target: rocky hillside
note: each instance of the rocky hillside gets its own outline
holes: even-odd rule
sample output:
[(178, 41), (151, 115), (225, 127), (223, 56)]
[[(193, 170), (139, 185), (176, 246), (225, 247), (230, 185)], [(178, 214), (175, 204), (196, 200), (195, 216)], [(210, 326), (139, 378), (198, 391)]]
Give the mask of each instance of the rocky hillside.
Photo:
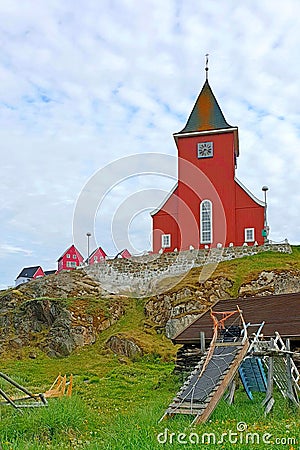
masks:
[(123, 297), (112, 296), (102, 290), (100, 285), (81, 271), (67, 272), (42, 278), (20, 286), (16, 289), (1, 292), (0, 299), (0, 351), (11, 350), (17, 350), (25, 346), (37, 346), (45, 351), (50, 356), (65, 356), (71, 353), (75, 348), (94, 343), (98, 334), (112, 325), (124, 314), (128, 299)]
[[(115, 353), (122, 353), (128, 356), (135, 356), (143, 354), (144, 350), (134, 337), (143, 335), (151, 336), (164, 334), (171, 338), (217, 300), (240, 296), (265, 295), (296, 292), (300, 291), (300, 250), (294, 247), (292, 255), (272, 254), (263, 254), (228, 262), (221, 263), (211, 277), (204, 282), (200, 281), (201, 268), (193, 268), (184, 279), (180, 278), (177, 285), (164, 280), (166, 289), (164, 293), (149, 298), (136, 300), (127, 296), (111, 294), (104, 290), (98, 282), (82, 270), (61, 273), (39, 279), (13, 289), (0, 292), (0, 353), (7, 351), (17, 353), (25, 347), (29, 348), (34, 358), (35, 348), (41, 349), (50, 356), (65, 356), (70, 354), (74, 349), (94, 343), (100, 333), (119, 322), (129, 308), (141, 308), (142, 321), (138, 324), (133, 323), (125, 334), (110, 335), (107, 344)], [(167, 290), (169, 284), (172, 288)]]
[(219, 300), (234, 297), (261, 296), (300, 292), (300, 270), (271, 270), (269, 271), (262, 271), (250, 281), (241, 284), (236, 295), (232, 296), (232, 290), (235, 282), (230, 278), (222, 276), (217, 276), (201, 284), (192, 286), (185, 286), (171, 293), (168, 292), (153, 298), (148, 301), (145, 308), (145, 314), (149, 321), (157, 327), (165, 330), (167, 337), (171, 338), (192, 322), (199, 314)]

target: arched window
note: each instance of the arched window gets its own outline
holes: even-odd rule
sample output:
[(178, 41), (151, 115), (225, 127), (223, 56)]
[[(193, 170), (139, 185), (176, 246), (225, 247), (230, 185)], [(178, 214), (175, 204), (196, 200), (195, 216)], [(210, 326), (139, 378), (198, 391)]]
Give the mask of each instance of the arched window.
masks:
[(212, 243), (212, 204), (210, 200), (203, 200), (200, 205), (200, 242), (204, 244), (211, 243)]

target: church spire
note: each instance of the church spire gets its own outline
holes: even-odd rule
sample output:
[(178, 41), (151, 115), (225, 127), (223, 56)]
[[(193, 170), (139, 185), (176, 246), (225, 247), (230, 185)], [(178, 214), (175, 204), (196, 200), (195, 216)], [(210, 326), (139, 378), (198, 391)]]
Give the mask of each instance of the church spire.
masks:
[(212, 91), (208, 81), (208, 73), (209, 69), (208, 65), (209, 61), (209, 54), (206, 54), (205, 67), (206, 79), (202, 89), (196, 101), (192, 111), (183, 130), (178, 134), (201, 131), (205, 131), (229, 128), (233, 127), (227, 123), (220, 107)]

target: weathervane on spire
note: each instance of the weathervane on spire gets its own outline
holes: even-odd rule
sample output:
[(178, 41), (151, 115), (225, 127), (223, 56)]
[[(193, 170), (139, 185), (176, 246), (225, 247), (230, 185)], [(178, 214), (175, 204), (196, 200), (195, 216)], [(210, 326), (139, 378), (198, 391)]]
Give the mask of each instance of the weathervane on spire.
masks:
[(208, 65), (209, 59), (209, 55), (208, 53), (205, 55), (206, 59), (206, 64), (205, 68), (206, 74), (206, 80), (208, 80), (208, 69), (209, 71)]

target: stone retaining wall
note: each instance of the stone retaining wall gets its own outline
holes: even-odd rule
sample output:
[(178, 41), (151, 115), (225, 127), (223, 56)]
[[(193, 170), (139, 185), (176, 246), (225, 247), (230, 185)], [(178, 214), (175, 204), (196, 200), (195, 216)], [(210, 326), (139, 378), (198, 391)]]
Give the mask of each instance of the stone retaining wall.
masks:
[(220, 262), (253, 255), (264, 252), (269, 251), (285, 253), (292, 253), (291, 246), (286, 242), (279, 244), (266, 244), (262, 246), (249, 246), (192, 250), (180, 252), (175, 252), (165, 253), (161, 255), (153, 254), (132, 257), (129, 259), (114, 259), (90, 266), (85, 268), (88, 275), (99, 281), (104, 289), (113, 293), (131, 295), (137, 297), (151, 296), (164, 292), (165, 288), (159, 285), (160, 281), (167, 278), (177, 277), (176, 284), (178, 281), (178, 276), (184, 276), (194, 267), (202, 267), (211, 264), (217, 265)]

